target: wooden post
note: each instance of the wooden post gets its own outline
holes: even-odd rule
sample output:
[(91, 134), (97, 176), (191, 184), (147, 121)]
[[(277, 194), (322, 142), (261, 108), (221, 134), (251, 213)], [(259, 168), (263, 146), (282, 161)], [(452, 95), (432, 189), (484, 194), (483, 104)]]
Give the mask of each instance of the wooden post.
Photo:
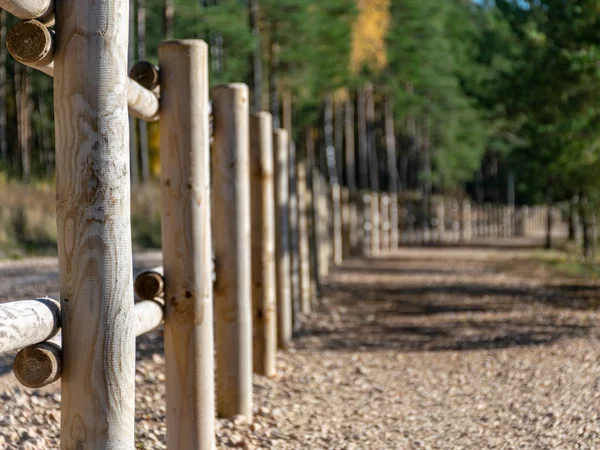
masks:
[(328, 186), (324, 176), (317, 171), (316, 174), (316, 184), (314, 192), (317, 223), (316, 225), (317, 241), (319, 280), (321, 281), (329, 275), (330, 261), (330, 255), (329, 251), (330, 247), (329, 224), (328, 204), (327, 197)]
[(54, 103), (56, 130), (56, 180), (59, 280), (62, 312), (63, 348), (63, 367), (61, 413), (61, 449), (134, 448), (135, 350), (130, 208), (130, 193), (127, 96), (128, 1), (83, 2), (75, 0), (64, 0), (57, 4), (56, 15), (59, 30), (55, 55)]
[(350, 247), (352, 252), (357, 251), (358, 241), (358, 220), (357, 201), (358, 194), (356, 181), (355, 148), (354, 121), (354, 107), (349, 97), (345, 102), (345, 124), (344, 128), (345, 138), (345, 145), (346, 179), (349, 192), (349, 210), (348, 223), (350, 242)]
[(389, 187), (390, 191), (389, 198), (389, 246), (391, 250), (397, 250), (399, 246), (398, 224), (399, 220), (398, 211), (398, 195), (400, 183), (400, 177), (398, 172), (398, 168), (396, 150), (396, 143), (394, 126), (393, 107), (392, 99), (389, 96), (385, 98), (385, 131), (386, 141), (387, 161), (389, 181)]
[(444, 198), (441, 196), (436, 205), (436, 217), (437, 231), (438, 241), (443, 243), (445, 240), (445, 205)]
[(278, 344), (279, 348), (287, 349), (291, 340), (292, 330), (292, 317), (290, 267), (289, 228), (289, 216), (288, 212), (289, 204), (288, 176), (289, 172), (288, 167), (288, 133), (282, 129), (275, 129), (273, 136), (273, 143), (275, 178), (276, 238), (275, 249), (276, 253), (277, 287), (277, 322)]
[(250, 208), (249, 157), (249, 91), (245, 84), (230, 84), (212, 88), (211, 93), (213, 100), (214, 138), (211, 159), (213, 189), (212, 193), (213, 229), (216, 281), (214, 294), (217, 394), (217, 412), (220, 417), (231, 418), (238, 415), (245, 416), (249, 422), (252, 417), (252, 342), (251, 279)]
[(273, 175), (274, 173), (272, 116), (264, 111), (250, 115), (250, 169), (251, 177), (252, 285), (253, 323), (253, 365), (255, 373), (268, 376), (276, 376), (277, 325), (276, 306), (275, 229), (275, 204)]
[(460, 227), (461, 235), (461, 242), (470, 242), (472, 239), (472, 226), (471, 205), (469, 200), (465, 199), (460, 204), (460, 217), (461, 223)]
[[(301, 311), (300, 263), (298, 226), (299, 227), (297, 180), (297, 173), (296, 146), (294, 142), (290, 142), (288, 158), (289, 164), (289, 236), (290, 258), (290, 269), (291, 273), (290, 277), (293, 329), (297, 329), (300, 325), (299, 318), (299, 314)], [(288, 130), (288, 136), (292, 135)]]
[(371, 229), (371, 235), (370, 240), (371, 244), (370, 253), (373, 257), (379, 254), (381, 249), (381, 226), (380, 203), (380, 196), (379, 192), (372, 191), (370, 195), (371, 200), (370, 205)]
[(54, 14), (55, 4), (54, 0), (0, 0), (0, 9), (4, 9), (13, 15), (21, 19), (36, 19), (48, 26), (54, 22)]
[(299, 162), (297, 172), (299, 212), (299, 249), (300, 253), (301, 285), (301, 309), (303, 314), (310, 314), (312, 303), (313, 298), (311, 289), (310, 256), (310, 251), (308, 231), (307, 190), (307, 174), (305, 162)]
[(342, 248), (343, 258), (349, 258), (352, 252), (351, 241), (351, 232), (350, 227), (351, 219), (350, 190), (346, 187), (342, 187), (341, 194), (341, 203), (342, 225)]
[(380, 242), (381, 250), (388, 252), (391, 247), (391, 235), (390, 196), (386, 193), (380, 193), (380, 203), (381, 231)]
[(60, 308), (57, 301), (47, 298), (40, 298), (36, 300), (28, 300), (12, 302), (0, 305), (0, 354), (47, 340), (58, 332), (59, 326)]
[(372, 196), (368, 191), (364, 191), (361, 196), (360, 219), (361, 226), (360, 229), (360, 235), (362, 243), (362, 252), (366, 257), (372, 253), (372, 225), (371, 210)]
[(166, 368), (167, 410), (167, 446), (171, 449), (190, 448), (212, 450), (215, 446), (213, 315), (209, 147), (208, 48), (204, 42), (197, 40), (183, 40), (164, 43), (158, 48), (161, 74), (161, 108), (165, 114), (160, 122), (162, 235), (166, 306), (164, 331)]

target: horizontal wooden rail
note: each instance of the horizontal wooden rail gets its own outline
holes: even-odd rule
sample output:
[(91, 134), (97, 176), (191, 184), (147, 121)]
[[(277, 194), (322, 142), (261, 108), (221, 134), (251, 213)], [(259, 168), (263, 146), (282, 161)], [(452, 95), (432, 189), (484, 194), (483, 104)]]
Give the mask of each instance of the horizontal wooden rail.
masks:
[(8, 352), (47, 340), (54, 336), (58, 332), (60, 317), (60, 307), (58, 302), (52, 299), (46, 298), (42, 298), (34, 300), (26, 300), (7, 303), (0, 305), (0, 354)]
[[(13, 363), (13, 372), (20, 383), (29, 388), (39, 388), (53, 383), (60, 378), (62, 369), (62, 335), (57, 335), (52, 340), (31, 345), (19, 351)], [(135, 314), (135, 335), (140, 336), (153, 330), (162, 324), (164, 317), (164, 305), (162, 300), (145, 300), (135, 304), (134, 310)]]
[(138, 298), (145, 300), (152, 300), (156, 298), (164, 296), (164, 268), (161, 266), (141, 272), (137, 275), (134, 282), (134, 291)]
[[(6, 44), (10, 53), (15, 59), (23, 64), (34, 68), (45, 73), (50, 76), (54, 76), (54, 59), (55, 44), (54, 33), (36, 20), (30, 20), (14, 25), (7, 34)], [(129, 77), (127, 87), (127, 100), (129, 113), (136, 118), (149, 122), (157, 121), (159, 117), (160, 102), (156, 94), (150, 90), (145, 88)]]
[(51, 25), (54, 21), (54, 10), (55, 4), (54, 0), (0, 0), (0, 8), (21, 19), (36, 19), (40, 22), (46, 25)]

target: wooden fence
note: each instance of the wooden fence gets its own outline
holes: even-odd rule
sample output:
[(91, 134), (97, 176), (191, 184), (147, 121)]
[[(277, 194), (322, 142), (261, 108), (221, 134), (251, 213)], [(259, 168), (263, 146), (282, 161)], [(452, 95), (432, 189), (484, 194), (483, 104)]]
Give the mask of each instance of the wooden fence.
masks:
[[(243, 416), (252, 421), (252, 372), (274, 377), (276, 350), (288, 348), (300, 315), (308, 315), (315, 306), (318, 284), (342, 259), (358, 254), (372, 256), (411, 244), (467, 242), (476, 237), (505, 237), (530, 234), (544, 229), (544, 209), (471, 204), (466, 200), (435, 198), (430, 202), (400, 196), (398, 192), (356, 191), (327, 179), (318, 166), (313, 139), (306, 139), (306, 160), (288, 159), (292, 143), (287, 131), (273, 128), (270, 113), (248, 114), (248, 88), (240, 83), (216, 87), (209, 94), (208, 46), (200, 40), (167, 41), (159, 47), (159, 68), (141, 61), (127, 77), (127, 0), (96, 2), (37, 0), (0, 0), (0, 6), (23, 20), (8, 34), (7, 45), (14, 58), (54, 77), (57, 162), (57, 207), (60, 301), (44, 298), (0, 304), (0, 353), (20, 349), (13, 368), (18, 379), (28, 387), (40, 387), (62, 379), (61, 448), (134, 448), (134, 405), (135, 337), (163, 324), (167, 391), (167, 445), (171, 450), (215, 448), (215, 409), (221, 417)], [(131, 257), (128, 113), (147, 121), (160, 120), (161, 198), (163, 265), (132, 278)], [(57, 20), (60, 35), (46, 27)], [(212, 153), (209, 119), (213, 115)]]

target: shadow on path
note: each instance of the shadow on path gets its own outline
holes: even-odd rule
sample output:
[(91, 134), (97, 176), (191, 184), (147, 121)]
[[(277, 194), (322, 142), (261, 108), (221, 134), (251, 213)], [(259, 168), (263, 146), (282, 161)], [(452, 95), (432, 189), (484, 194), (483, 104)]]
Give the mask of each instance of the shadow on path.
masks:
[[(413, 248), (400, 250), (397, 255), (367, 260), (350, 260), (348, 264), (334, 270), (323, 287), (324, 301), (319, 308), (321, 313), (310, 318), (297, 336), (296, 347), (327, 350), (373, 349), (390, 349), (403, 352), (489, 349), (546, 344), (561, 339), (599, 333), (600, 285), (582, 280), (563, 280), (554, 278), (549, 273), (530, 275), (532, 266), (542, 267), (533, 257), (522, 259), (522, 252), (513, 259), (510, 271), (506, 272), (506, 261), (493, 260), (495, 248), (478, 249), (459, 249), (462, 259), (457, 265), (451, 250), (441, 248), (436, 251), (415, 252)], [(473, 253), (471, 261), (464, 260), (465, 251)]]

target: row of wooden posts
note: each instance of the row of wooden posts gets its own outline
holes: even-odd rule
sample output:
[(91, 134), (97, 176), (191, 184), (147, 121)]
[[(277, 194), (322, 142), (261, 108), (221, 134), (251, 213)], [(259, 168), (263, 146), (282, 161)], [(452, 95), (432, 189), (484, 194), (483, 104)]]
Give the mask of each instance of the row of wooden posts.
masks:
[[(364, 192), (356, 196), (337, 184), (329, 185), (310, 157), (305, 161), (289, 160), (293, 143), (284, 129), (273, 129), (270, 113), (249, 113), (249, 89), (241, 83), (216, 87), (209, 93), (207, 44), (196, 39), (165, 42), (159, 48), (159, 69), (143, 62), (127, 77), (127, 0), (96, 2), (37, 0), (0, 0), (1, 7), (23, 19), (7, 36), (8, 49), (17, 60), (54, 76), (60, 302), (45, 298), (0, 304), (0, 353), (23, 348), (15, 358), (14, 371), (23, 383), (35, 388), (62, 379), (61, 448), (134, 449), (135, 337), (164, 324), (167, 399), (167, 446), (171, 449), (212, 449), (215, 445), (215, 409), (221, 417), (243, 416), (252, 421), (252, 372), (273, 377), (276, 373), (276, 350), (287, 348), (301, 316), (309, 314), (316, 300), (318, 284), (331, 268), (353, 254), (374, 255), (426, 237), (433, 223), (439, 240), (446, 241), (454, 231), (460, 241), (502, 229), (514, 235), (517, 222), (514, 208), (476, 207), (463, 200), (436, 210), (433, 220), (417, 221), (397, 193)], [(146, 121), (160, 120), (161, 199), (163, 266), (140, 274), (134, 283), (138, 301), (134, 303), (129, 197), (128, 112)], [(446, 217), (456, 217), (459, 225), (448, 230)], [(59, 33), (46, 28), (55, 18)], [(209, 118), (213, 118), (212, 147)]]

